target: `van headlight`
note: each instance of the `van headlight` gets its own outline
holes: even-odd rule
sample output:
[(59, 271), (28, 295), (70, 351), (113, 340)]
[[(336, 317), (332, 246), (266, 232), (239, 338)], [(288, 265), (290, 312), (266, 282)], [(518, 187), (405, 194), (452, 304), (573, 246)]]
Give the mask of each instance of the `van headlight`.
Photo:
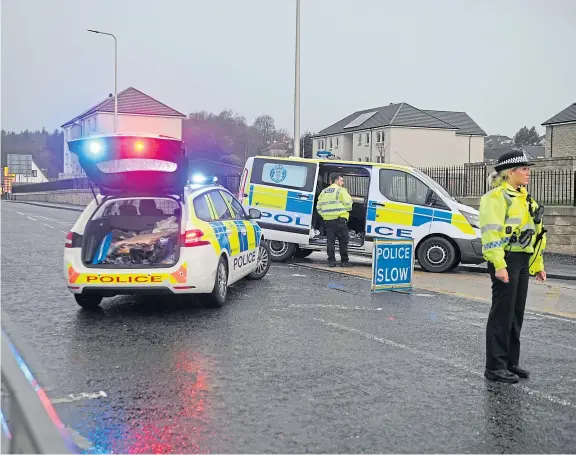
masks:
[(462, 214), (467, 220), (473, 228), (479, 228), (479, 215), (467, 212), (461, 211)]

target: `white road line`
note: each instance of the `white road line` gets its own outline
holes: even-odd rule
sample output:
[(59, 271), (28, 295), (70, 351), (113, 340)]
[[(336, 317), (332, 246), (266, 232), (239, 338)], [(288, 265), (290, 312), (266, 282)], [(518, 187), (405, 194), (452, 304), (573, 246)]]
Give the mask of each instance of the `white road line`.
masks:
[(547, 314), (531, 312), (529, 311), (525, 311), (525, 314), (528, 314), (543, 318), (551, 319), (576, 324), (576, 319), (572, 319), (564, 318), (553, 316)]
[(63, 233), (67, 235), (68, 233), (68, 231), (60, 231)]
[(43, 216), (39, 215), (35, 215), (36, 217), (41, 218), (52, 221), (59, 221), (53, 218)]
[[(481, 371), (476, 370), (452, 360), (448, 359), (387, 339), (350, 327), (337, 323), (331, 322), (318, 318), (311, 318), (314, 320), (323, 324), (323, 325), (358, 335), (366, 339), (407, 351), (417, 356), (426, 358), (433, 361), (443, 363), (476, 376), (485, 377)], [(516, 387), (531, 396), (546, 400), (559, 405), (576, 409), (576, 405), (567, 400), (535, 390), (519, 384), (511, 385)]]
[(342, 305), (332, 304), (291, 304), (286, 307), (282, 308), (275, 308), (278, 310), (290, 308), (327, 308), (345, 310), (350, 310), (355, 311), (353, 310), (376, 311), (382, 311), (384, 308), (376, 308), (362, 307), (358, 306), (352, 307)]
[(48, 228), (54, 229), (54, 227), (45, 223), (40, 223), (43, 224), (45, 226), (50, 227)]
[(37, 220), (27, 215), (26, 216), (27, 218), (35, 222), (37, 221)]
[(19, 212), (17, 211), (18, 214), (24, 216), (25, 216), (25, 214), (21, 212)]
[(51, 402), (54, 404), (68, 403), (76, 401), (84, 400), (88, 400), (102, 398), (106, 398), (107, 394), (103, 391), (98, 392), (84, 393), (84, 392), (76, 394), (70, 394), (65, 397), (51, 399)]
[(92, 442), (83, 436), (77, 431), (70, 427), (66, 426), (67, 431), (69, 432), (72, 439), (75, 444), (81, 449), (85, 451), (89, 451), (93, 449), (93, 445)]

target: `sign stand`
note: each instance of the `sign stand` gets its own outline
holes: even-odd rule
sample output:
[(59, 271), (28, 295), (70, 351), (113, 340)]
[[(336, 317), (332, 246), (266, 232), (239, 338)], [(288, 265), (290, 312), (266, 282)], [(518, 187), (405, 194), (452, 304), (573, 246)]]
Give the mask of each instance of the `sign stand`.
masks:
[(375, 238), (372, 259), (372, 269), (371, 292), (376, 293), (390, 291), (412, 294), (412, 280), (414, 268), (414, 243), (413, 239), (385, 239)]

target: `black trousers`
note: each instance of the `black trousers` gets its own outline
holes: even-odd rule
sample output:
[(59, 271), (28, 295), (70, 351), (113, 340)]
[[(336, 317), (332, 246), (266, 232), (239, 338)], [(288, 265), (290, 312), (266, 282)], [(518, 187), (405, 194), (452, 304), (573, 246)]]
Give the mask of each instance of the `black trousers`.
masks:
[(348, 252), (349, 234), (347, 224), (347, 220), (344, 218), (339, 218), (335, 220), (330, 220), (325, 222), (327, 233), (327, 245), (328, 261), (335, 261), (335, 244), (336, 238), (338, 239), (340, 256), (343, 263), (349, 262)]
[(525, 309), (529, 280), (529, 264), (530, 254), (518, 252), (507, 252), (505, 257), (509, 279), (509, 283), (505, 283), (495, 278), (495, 269), (492, 263), (487, 264), (492, 282), (492, 304), (488, 319), (486, 331), (486, 369), (491, 370), (507, 369), (507, 366), (519, 365), (520, 347), (520, 335)]

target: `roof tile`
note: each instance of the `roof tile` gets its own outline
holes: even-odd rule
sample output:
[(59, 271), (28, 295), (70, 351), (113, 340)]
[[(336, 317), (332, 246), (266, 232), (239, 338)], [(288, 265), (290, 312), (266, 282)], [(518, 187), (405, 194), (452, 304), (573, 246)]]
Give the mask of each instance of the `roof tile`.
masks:
[(555, 124), (568, 122), (572, 122), (576, 121), (576, 103), (573, 103), (565, 109), (548, 120), (541, 125), (551, 125)]

